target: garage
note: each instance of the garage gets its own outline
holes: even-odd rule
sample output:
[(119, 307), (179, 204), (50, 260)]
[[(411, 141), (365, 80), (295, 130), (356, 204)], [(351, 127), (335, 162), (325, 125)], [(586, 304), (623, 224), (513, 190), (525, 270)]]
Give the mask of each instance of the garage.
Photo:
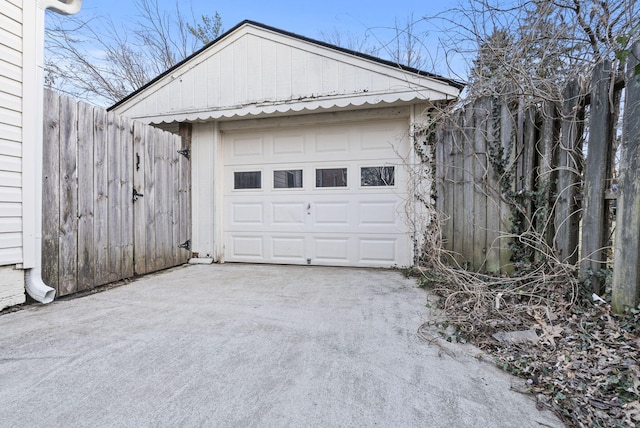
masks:
[(224, 261), (241, 262), (359, 266), (405, 266), (410, 264), (411, 245), (405, 213), (407, 200), (407, 169), (403, 163), (408, 156), (407, 124), (405, 120), (380, 120), (373, 124), (368, 122), (296, 127), (291, 129), (268, 129), (228, 132), (222, 134), (224, 165), (224, 197), (223, 208)]
[(428, 180), (414, 184), (416, 167), (414, 130), (429, 125), (433, 113), (457, 98), (463, 85), (446, 78), (251, 21), (244, 21), (112, 107), (113, 111), (182, 135), (184, 154), (191, 158), (192, 234), (189, 242), (195, 262), (233, 262), (370, 267), (412, 266), (414, 239), (424, 233), (419, 229), (424, 201), (430, 200)]

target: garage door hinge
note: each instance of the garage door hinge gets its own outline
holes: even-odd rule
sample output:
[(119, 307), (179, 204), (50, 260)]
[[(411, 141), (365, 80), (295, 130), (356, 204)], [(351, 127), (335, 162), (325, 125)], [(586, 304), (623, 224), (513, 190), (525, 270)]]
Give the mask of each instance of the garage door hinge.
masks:
[(187, 149), (182, 150), (178, 150), (177, 152), (185, 157), (190, 160), (190, 149), (187, 148)]
[(178, 248), (182, 248), (187, 250), (191, 250), (191, 241), (189, 240), (187, 240), (183, 243), (178, 245)]

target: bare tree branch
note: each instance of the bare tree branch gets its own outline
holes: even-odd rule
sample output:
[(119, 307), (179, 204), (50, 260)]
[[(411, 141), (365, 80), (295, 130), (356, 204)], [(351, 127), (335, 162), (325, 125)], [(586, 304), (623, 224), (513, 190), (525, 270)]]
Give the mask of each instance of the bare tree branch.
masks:
[(117, 101), (149, 82), (154, 77), (160, 74), (188, 56), (222, 31), (222, 22), (217, 11), (213, 18), (203, 15), (199, 20), (194, 17), (191, 9), (191, 21), (186, 20), (181, 3), (176, 3), (174, 13), (160, 8), (159, 0), (136, 0), (135, 4), (139, 15), (128, 23), (117, 25), (108, 18), (98, 17), (85, 18), (67, 17), (63, 20), (53, 14), (47, 15), (47, 35), (45, 59), (46, 84), (72, 96), (102, 105), (107, 105)]

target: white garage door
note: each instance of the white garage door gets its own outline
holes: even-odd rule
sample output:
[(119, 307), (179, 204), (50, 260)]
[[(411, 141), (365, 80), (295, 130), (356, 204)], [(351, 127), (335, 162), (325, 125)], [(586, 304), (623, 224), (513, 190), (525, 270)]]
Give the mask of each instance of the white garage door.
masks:
[(405, 121), (382, 121), (375, 122), (223, 133), (224, 169), (224, 260), (238, 262), (389, 267), (394, 265), (405, 266), (411, 264), (411, 244), (405, 212), (407, 196), (407, 171), (401, 158), (407, 159), (409, 147)]

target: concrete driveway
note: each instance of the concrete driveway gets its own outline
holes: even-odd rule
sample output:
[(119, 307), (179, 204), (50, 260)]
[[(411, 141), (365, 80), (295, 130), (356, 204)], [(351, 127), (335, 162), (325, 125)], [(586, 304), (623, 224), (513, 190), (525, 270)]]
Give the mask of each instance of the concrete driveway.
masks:
[(472, 358), (476, 348), (466, 345), (444, 349), (419, 338), (415, 332), (428, 315), (428, 294), (396, 271), (365, 269), (227, 264), (186, 266), (140, 279), (127, 285), (77, 299), (63, 300), (0, 316), (0, 425), (10, 427), (180, 427), (184, 426), (231, 427), (533, 427), (562, 425), (548, 412), (539, 412), (532, 398), (509, 388), (518, 381), (490, 364)]

